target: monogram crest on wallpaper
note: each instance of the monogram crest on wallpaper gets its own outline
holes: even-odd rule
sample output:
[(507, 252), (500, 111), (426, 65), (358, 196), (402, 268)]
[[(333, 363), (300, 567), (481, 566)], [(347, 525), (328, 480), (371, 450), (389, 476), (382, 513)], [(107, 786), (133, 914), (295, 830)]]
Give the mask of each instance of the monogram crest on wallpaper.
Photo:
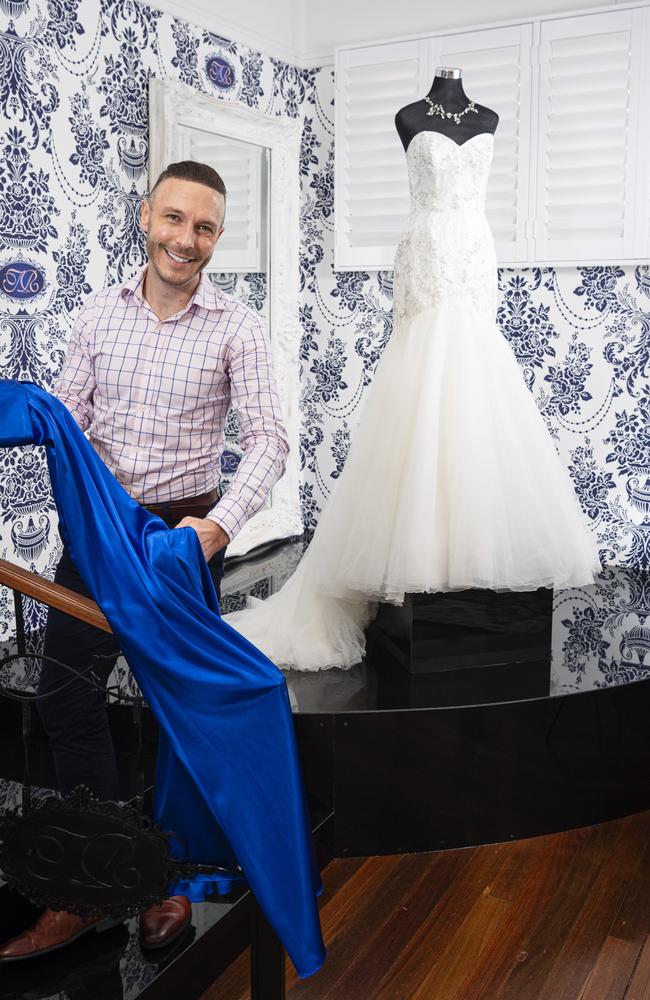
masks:
[(15, 258), (8, 258), (4, 264), (0, 265), (0, 296), (10, 302), (18, 302), (35, 299), (43, 296), (45, 289), (45, 271), (36, 261), (28, 257), (19, 256)]
[[(61, 368), (71, 325), (85, 295), (111, 282), (127, 280), (144, 261), (144, 245), (138, 222), (140, 198), (146, 193), (148, 157), (148, 78), (172, 77), (218, 99), (239, 102), (267, 114), (286, 115), (302, 119), (300, 241), (302, 431), (300, 446), (302, 515), (306, 529), (312, 529), (344, 465), (364, 398), (392, 329), (392, 272), (334, 272), (334, 82), (331, 68), (301, 69), (131, 0), (0, 0), (0, 105), (4, 123), (0, 136), (0, 293), (4, 314), (0, 322), (0, 375), (50, 386)], [(650, 276), (647, 267), (501, 270), (498, 321), (568, 469), (605, 564), (630, 569), (650, 569)], [(57, 557), (58, 535), (42, 455), (35, 449), (0, 454), (0, 472), (6, 485), (1, 503), (0, 554), (41, 572), (51, 573)], [(263, 312), (267, 292), (262, 275), (219, 275), (220, 285)], [(605, 662), (610, 634), (586, 609), (575, 611), (575, 628)], [(221, 473), (227, 481), (239, 458), (233, 419)], [(10, 600), (5, 590), (0, 598), (0, 620), (12, 623)], [(633, 634), (624, 649), (642, 649), (645, 633)], [(42, 613), (33, 605), (28, 624), (36, 626)]]

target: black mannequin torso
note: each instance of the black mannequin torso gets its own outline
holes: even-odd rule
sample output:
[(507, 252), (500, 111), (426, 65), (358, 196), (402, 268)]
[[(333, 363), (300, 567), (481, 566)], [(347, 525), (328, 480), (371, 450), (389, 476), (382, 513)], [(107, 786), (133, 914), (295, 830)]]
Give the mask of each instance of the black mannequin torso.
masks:
[[(495, 133), (500, 118), (497, 113), (486, 107), (476, 104), (476, 112), (471, 111), (461, 117), (458, 124), (451, 118), (443, 118), (437, 115), (430, 116), (426, 113), (431, 109), (424, 99), (408, 105), (398, 111), (395, 117), (396, 128), (405, 151), (415, 135), (423, 131), (435, 131), (444, 134), (460, 145), (479, 133)], [(462, 112), (467, 107), (469, 100), (464, 92), (460, 76), (452, 78), (436, 75), (428, 95), (433, 103), (442, 105), (447, 112)]]

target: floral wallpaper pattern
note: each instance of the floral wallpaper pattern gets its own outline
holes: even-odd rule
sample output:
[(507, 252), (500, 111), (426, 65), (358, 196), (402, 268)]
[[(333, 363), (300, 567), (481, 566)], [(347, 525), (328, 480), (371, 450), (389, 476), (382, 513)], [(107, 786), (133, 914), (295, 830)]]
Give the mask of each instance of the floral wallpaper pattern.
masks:
[[(30, 379), (48, 388), (61, 368), (73, 317), (89, 291), (126, 279), (143, 263), (143, 244), (138, 225), (138, 206), (147, 186), (148, 127), (147, 82), (150, 76), (175, 78), (221, 100), (238, 101), (265, 113), (288, 115), (302, 119), (300, 244), (302, 414), (301, 493), (305, 528), (311, 531), (341, 472), (368, 385), (391, 333), (392, 272), (334, 272), (334, 137), (333, 74), (331, 68), (300, 69), (131, 0), (0, 0), (0, 347), (0, 378)], [(650, 569), (650, 272), (646, 266), (501, 270), (498, 321), (571, 475), (604, 563), (632, 571)], [(0, 555), (51, 577), (58, 555), (56, 521), (42, 455), (34, 448), (0, 454)], [(261, 309), (265, 291), (254, 276), (244, 276), (236, 292)], [(13, 619), (9, 594), (0, 595), (0, 641), (11, 636)], [(30, 601), (29, 625), (37, 627), (44, 612)], [(234, 444), (227, 460), (238, 460)]]

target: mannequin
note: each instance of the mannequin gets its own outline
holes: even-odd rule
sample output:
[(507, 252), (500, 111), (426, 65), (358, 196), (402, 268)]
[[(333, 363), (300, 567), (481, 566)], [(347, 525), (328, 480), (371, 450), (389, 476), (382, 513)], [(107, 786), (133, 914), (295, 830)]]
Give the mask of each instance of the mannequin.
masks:
[[(494, 134), (498, 125), (499, 117), (497, 113), (483, 106), (475, 104), (476, 111), (470, 110), (460, 118), (457, 124), (453, 118), (442, 117), (437, 114), (429, 115), (430, 107), (426, 98), (408, 105), (397, 112), (395, 119), (396, 127), (405, 151), (413, 137), (421, 131), (437, 131), (447, 136), (460, 145), (477, 134), (484, 133)], [(464, 91), (461, 78), (463, 72), (457, 67), (437, 67), (433, 83), (427, 96), (433, 104), (440, 104), (447, 112), (464, 112), (470, 101)]]
[(498, 116), (487, 108), (472, 105), (463, 90), (458, 69), (440, 68), (427, 97), (445, 113), (431, 116), (426, 98), (399, 111), (395, 122), (407, 156), (411, 207), (395, 253), (392, 333), (370, 385), (341, 476), (321, 515), (314, 537), (296, 572), (280, 591), (226, 619), (277, 663), (308, 671), (360, 664), (365, 650), (364, 632), (378, 600), (402, 605), (406, 594), (479, 589), (524, 590), (590, 584), (601, 567), (571, 483), (512, 351), (497, 326), (497, 260), (484, 205)]

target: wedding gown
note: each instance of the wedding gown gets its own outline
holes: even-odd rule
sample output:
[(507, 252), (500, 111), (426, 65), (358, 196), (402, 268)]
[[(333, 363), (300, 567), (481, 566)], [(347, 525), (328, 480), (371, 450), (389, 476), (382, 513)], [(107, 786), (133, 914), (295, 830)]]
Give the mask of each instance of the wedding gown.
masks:
[(377, 368), (341, 477), (321, 516), (314, 538), (294, 575), (276, 595), (225, 618), (279, 665), (309, 671), (358, 663), (365, 652), (364, 630), (378, 600), (401, 603), (405, 593), (477, 588), (529, 590), (543, 586), (563, 588), (591, 583), (601, 566), (573, 488), (511, 350), (497, 326), (497, 268), (494, 245), (484, 209), (486, 187), (493, 149), (493, 135), (484, 132), (459, 145), (441, 133), (425, 130), (414, 137), (406, 150), (412, 209), (395, 257), (393, 333)]

